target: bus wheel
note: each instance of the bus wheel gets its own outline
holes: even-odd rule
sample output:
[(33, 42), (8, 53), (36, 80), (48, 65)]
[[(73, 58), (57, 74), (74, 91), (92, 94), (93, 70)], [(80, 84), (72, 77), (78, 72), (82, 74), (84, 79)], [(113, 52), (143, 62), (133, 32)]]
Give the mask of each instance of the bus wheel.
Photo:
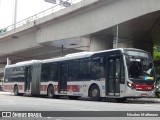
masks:
[(117, 98), (116, 100), (117, 102), (122, 103), (126, 101), (128, 99), (126, 98)]
[(14, 87), (14, 95), (17, 96), (19, 95), (18, 88), (18, 86), (16, 84)]
[(91, 86), (89, 93), (89, 95), (92, 101), (99, 101), (100, 99), (100, 91), (98, 86), (96, 85), (92, 85), (94, 86)]
[(53, 98), (54, 96), (54, 89), (53, 85), (49, 85), (47, 92), (47, 94), (49, 98)]

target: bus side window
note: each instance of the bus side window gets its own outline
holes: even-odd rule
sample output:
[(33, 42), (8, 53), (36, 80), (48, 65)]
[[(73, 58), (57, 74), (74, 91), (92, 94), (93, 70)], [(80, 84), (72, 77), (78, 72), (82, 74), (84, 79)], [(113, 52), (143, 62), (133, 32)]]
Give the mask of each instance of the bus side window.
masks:
[(57, 63), (46, 63), (42, 64), (41, 76), (41, 80), (44, 81), (58, 81), (58, 67)]
[(51, 72), (50, 73), (50, 78), (49, 76), (50, 80), (54, 81), (58, 81), (58, 64), (56, 63), (51, 63), (50, 68)]
[(11, 69), (10, 71), (11, 68), (6, 68), (5, 73), (5, 77), (4, 75), (5, 79), (4, 77), (4, 82), (9, 82), (11, 78), (11, 71), (10, 73)]
[(80, 80), (90, 80), (91, 76), (90, 69), (90, 60), (88, 59), (81, 59), (80, 62), (80, 66), (78, 78)]
[(69, 62), (68, 67), (68, 80), (71, 81), (75, 81), (79, 78), (77, 78), (79, 73), (78, 74), (79, 70), (79, 60), (73, 60)]
[(103, 58), (101, 57), (95, 57), (97, 58), (92, 58), (91, 72), (92, 78), (93, 79), (97, 79), (104, 78), (105, 75), (103, 74), (105, 74), (104, 69), (104, 65)]
[(49, 80), (50, 70), (50, 66), (47, 64), (45, 63), (43, 64), (42, 65), (41, 78), (42, 81), (48, 81)]

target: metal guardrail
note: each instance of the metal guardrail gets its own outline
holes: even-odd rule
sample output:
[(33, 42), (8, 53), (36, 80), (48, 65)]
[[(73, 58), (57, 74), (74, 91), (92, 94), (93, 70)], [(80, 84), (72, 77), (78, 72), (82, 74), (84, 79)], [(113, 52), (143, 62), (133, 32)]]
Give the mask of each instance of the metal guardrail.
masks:
[[(1, 29), (0, 30), (0, 35), (2, 35), (6, 33), (7, 33), (7, 32), (20, 27), (33, 21), (44, 17), (51, 14), (61, 10), (67, 7), (62, 6), (63, 3), (60, 3), (58, 4), (57, 4), (54, 6), (46, 10), (34, 15), (23, 20), (16, 23), (15, 25), (13, 24), (5, 28)], [(71, 5), (78, 3), (79, 2), (75, 2), (80, 0), (73, 0), (71, 3)], [(69, 0), (65, 0), (67, 1)]]
[(6, 33), (7, 29), (5, 28), (0, 30), (0, 35)]

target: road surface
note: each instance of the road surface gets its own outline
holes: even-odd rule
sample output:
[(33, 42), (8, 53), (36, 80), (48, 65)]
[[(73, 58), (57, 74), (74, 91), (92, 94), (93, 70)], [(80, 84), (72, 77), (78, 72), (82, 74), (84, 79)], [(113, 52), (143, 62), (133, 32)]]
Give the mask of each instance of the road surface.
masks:
[[(49, 111), (56, 112), (52, 114), (54, 114), (58, 111), (60, 111), (60, 113), (66, 111), (65, 115), (68, 112), (69, 117), (63, 117), (59, 116), (55, 118), (51, 118), (49, 117), (45, 118), (45, 119), (64, 120), (72, 120), (76, 119), (72, 117), (71, 111), (79, 111), (75, 113), (73, 113), (73, 116), (79, 112), (83, 113), (83, 112), (87, 111), (86, 114), (88, 114), (92, 111), (94, 112), (93, 116), (94, 116), (98, 115), (101, 111), (112, 111), (109, 113), (105, 113), (113, 116), (113, 114), (117, 115), (118, 113), (115, 112), (120, 111), (122, 112), (119, 114), (123, 113), (122, 111), (135, 111), (133, 112), (140, 114), (136, 111), (146, 112), (147, 111), (160, 111), (160, 99), (153, 98), (137, 99), (136, 100), (132, 99), (128, 100), (124, 103), (117, 103), (114, 101), (103, 100), (102, 102), (91, 101), (87, 99), (71, 100), (64, 98), (54, 99), (50, 99), (46, 97), (40, 97), (20, 96), (15, 96), (11, 93), (7, 92), (0, 92), (0, 111), (33, 111)], [(100, 120), (104, 120), (107, 118), (102, 117), (96, 118), (99, 116), (91, 118), (92, 116), (88, 116), (84, 118), (83, 119), (84, 120), (96, 120), (96, 119)], [(77, 120), (82, 120), (82, 116), (80, 117), (76, 117)], [(149, 117), (145, 117), (145, 120), (150, 120), (151, 118)], [(155, 118), (151, 120), (157, 120), (160, 118), (158, 117), (153, 117)], [(22, 118), (12, 118), (13, 120), (22, 119)], [(0, 118), (3, 120), (8, 120), (8, 118)], [(125, 120), (127, 116), (122, 118)], [(23, 118), (23, 119), (27, 120), (29, 118)], [(38, 119), (36, 118), (31, 118), (36, 120)], [(109, 118), (113, 120), (113, 117)], [(44, 118), (38, 118), (43, 120)], [(143, 120), (142, 117), (139, 119)], [(116, 117), (118, 118), (120, 118), (121, 117)], [(137, 116), (136, 119), (138, 118)]]

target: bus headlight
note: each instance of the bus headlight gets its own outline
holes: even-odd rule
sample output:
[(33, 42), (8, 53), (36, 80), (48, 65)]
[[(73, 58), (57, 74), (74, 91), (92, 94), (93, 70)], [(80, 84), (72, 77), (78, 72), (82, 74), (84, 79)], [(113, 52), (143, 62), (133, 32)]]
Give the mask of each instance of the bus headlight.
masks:
[(135, 84), (133, 83), (127, 82), (127, 86), (131, 88), (133, 91), (135, 88)]

